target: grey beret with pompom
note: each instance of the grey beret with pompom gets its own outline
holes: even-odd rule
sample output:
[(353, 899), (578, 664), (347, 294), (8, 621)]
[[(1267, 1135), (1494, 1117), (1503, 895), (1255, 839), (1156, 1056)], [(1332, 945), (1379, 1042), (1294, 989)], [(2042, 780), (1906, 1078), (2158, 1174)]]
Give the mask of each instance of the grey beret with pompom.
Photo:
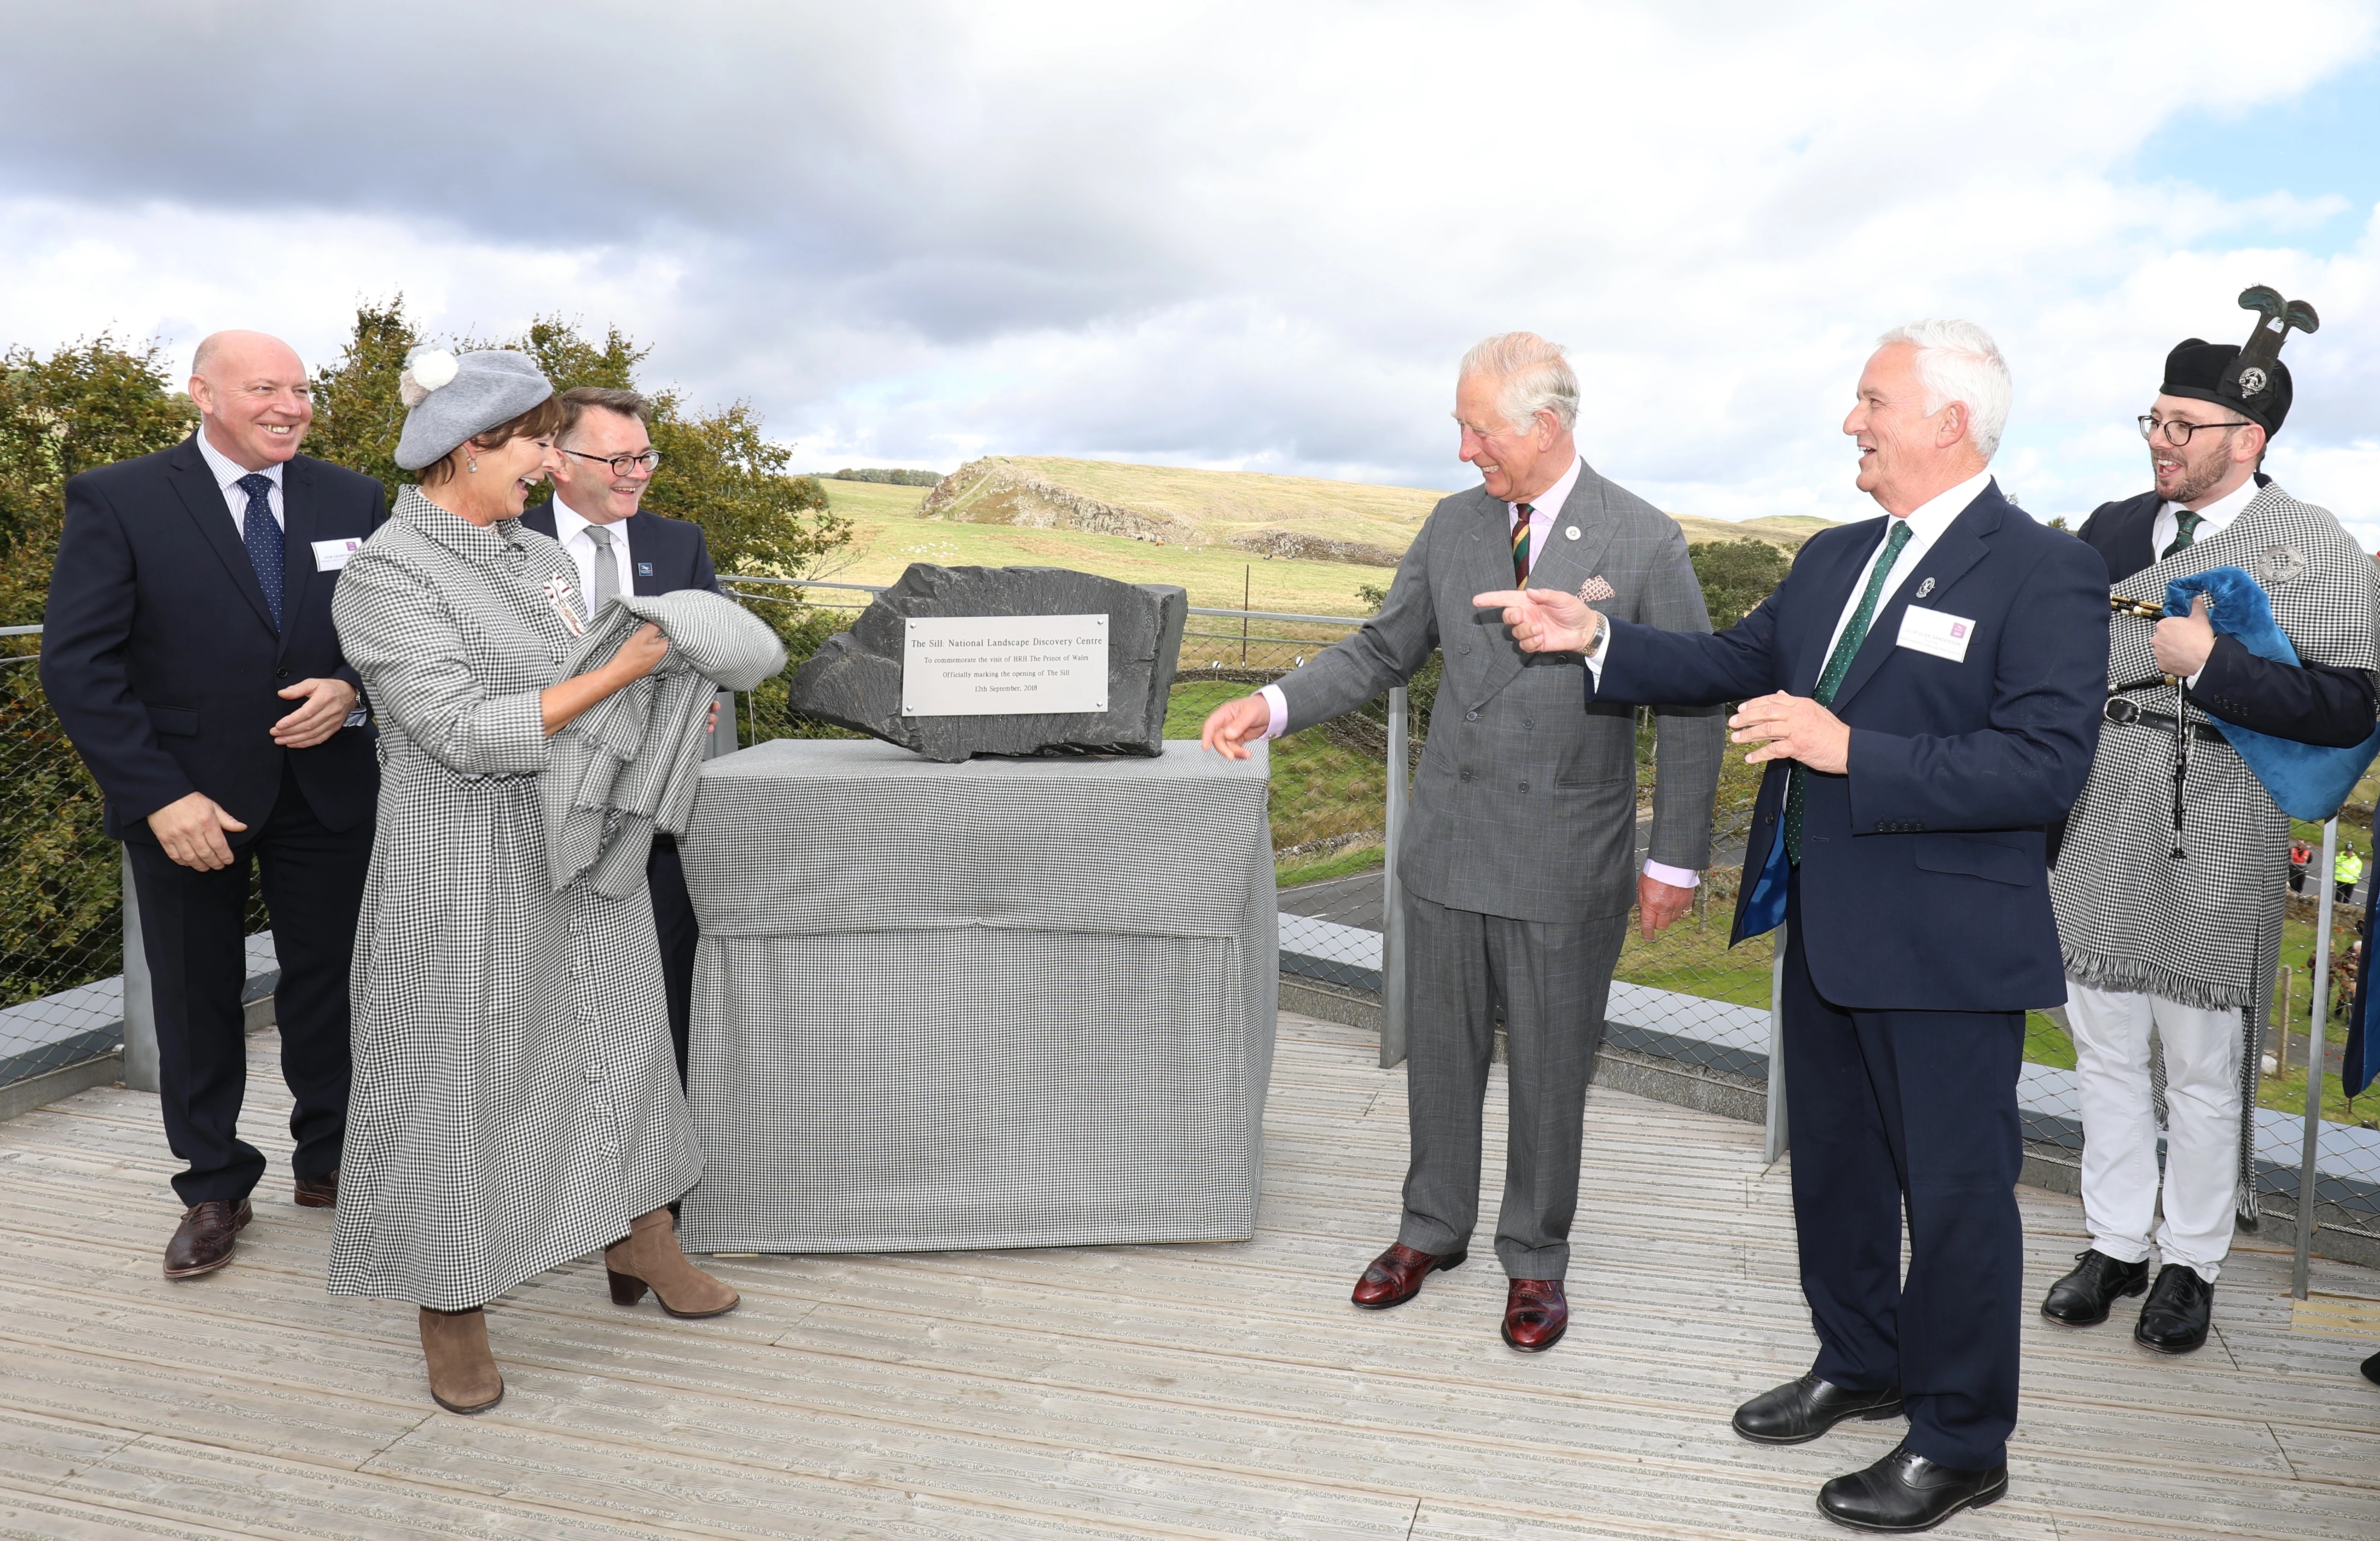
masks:
[(520, 416), (553, 394), (552, 386), (527, 356), (513, 350), (484, 350), (462, 353), (424, 346), (410, 349), (400, 382), (400, 394), (408, 409), (394, 460), (400, 468), (417, 471), (443, 458), (468, 439)]

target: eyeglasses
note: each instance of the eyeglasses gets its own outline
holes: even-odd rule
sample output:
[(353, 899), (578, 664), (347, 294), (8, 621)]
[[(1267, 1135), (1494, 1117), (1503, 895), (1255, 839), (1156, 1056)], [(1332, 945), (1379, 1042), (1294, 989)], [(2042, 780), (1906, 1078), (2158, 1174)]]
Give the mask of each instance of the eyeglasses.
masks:
[(2229, 429), (2252, 425), (2244, 419), (2220, 423), (2195, 424), (2178, 419), (2160, 419), (2152, 415), (2143, 414), (2136, 419), (2143, 438), (2154, 443), (2161, 430), (2164, 442), (2174, 447), (2186, 447), (2193, 431), (2209, 429)]
[(606, 464), (615, 477), (625, 477), (640, 467), (649, 474), (657, 469), (662, 458), (659, 451), (650, 449), (639, 454), (626, 454), (607, 457), (565, 450), (562, 453), (582, 459)]

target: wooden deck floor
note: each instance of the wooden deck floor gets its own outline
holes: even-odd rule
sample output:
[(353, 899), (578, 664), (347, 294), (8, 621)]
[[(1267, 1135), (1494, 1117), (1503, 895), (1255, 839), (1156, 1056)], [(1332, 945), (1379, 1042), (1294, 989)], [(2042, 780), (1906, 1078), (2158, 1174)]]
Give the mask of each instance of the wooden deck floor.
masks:
[[(1377, 1071), (1364, 1034), (1286, 1015), (1273, 1090), (1263, 1232), (1246, 1245), (722, 1261), (747, 1304), (724, 1319), (691, 1324), (611, 1307), (592, 1261), (537, 1279), (490, 1314), (508, 1398), (476, 1419), (440, 1414), (426, 1399), (410, 1307), (330, 1301), (321, 1288), (330, 1215), (292, 1207), (272, 1126), (285, 1114), (267, 1037), (257, 1038), (249, 1133), (277, 1161), (234, 1267), (205, 1280), (168, 1284), (157, 1259), (176, 1217), (153, 1098), (99, 1089), (0, 1127), (0, 1534), (11, 1536), (991, 1537), (1135, 1536), (1518, 1538), (1841, 1535), (1814, 1511), (1815, 1486), (1888, 1450), (1902, 1425), (1862, 1425), (1795, 1450), (1746, 1446), (1725, 1425), (1739, 1400), (1804, 1369), (1814, 1348), (1795, 1284), (1784, 1171), (1762, 1168), (1755, 1128), (1599, 1089), (1592, 1097), (1571, 1337), (1541, 1358), (1511, 1353), (1495, 1334), (1502, 1284), (1491, 1257), (1434, 1281), (1415, 1304), (1375, 1317), (1344, 1304), (1350, 1278), (1392, 1232), (1403, 1144), (1402, 1074)], [(2380, 1536), (2380, 1392), (2353, 1374), (2380, 1334), (2378, 1276), (2318, 1263), (2323, 1300), (2292, 1311), (2284, 1254), (2250, 1245), (2217, 1292), (2218, 1341), (2179, 1363), (2137, 1352), (2119, 1326), (2077, 1335), (2032, 1320), (2010, 1499), (1945, 1527), (1946, 1536)], [(2028, 1194), (2029, 1284), (2037, 1292), (2081, 1245), (2073, 1201)]]

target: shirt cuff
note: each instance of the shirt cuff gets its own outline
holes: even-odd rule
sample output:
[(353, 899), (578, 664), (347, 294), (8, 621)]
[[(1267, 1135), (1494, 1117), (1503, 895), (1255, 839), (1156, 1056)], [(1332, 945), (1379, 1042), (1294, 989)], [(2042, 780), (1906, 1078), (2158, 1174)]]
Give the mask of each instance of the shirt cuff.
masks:
[(1695, 870), (1674, 868), (1647, 859), (1643, 866), (1643, 875), (1673, 887), (1691, 889), (1699, 885), (1699, 875)]
[(1285, 697), (1277, 686), (1268, 685), (1257, 693), (1267, 701), (1269, 710), (1269, 719), (1265, 737), (1269, 739), (1277, 739), (1285, 732), (1288, 710)]
[(2204, 671), (2204, 664), (2200, 671), (2186, 678), (2184, 682), (2185, 687), (2195, 689)]
[(1593, 647), (1582, 656), (1599, 689), (1600, 673), (1611, 637), (1611, 627), (1608, 617), (1603, 617), (1598, 626), (1598, 634)]

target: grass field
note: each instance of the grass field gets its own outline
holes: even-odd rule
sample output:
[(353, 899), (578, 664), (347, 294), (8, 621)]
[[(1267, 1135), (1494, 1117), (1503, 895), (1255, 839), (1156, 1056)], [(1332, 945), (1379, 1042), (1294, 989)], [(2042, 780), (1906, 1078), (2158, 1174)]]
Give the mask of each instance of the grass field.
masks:
[[(1095, 498), (1200, 524), (1218, 543), (1160, 545), (1123, 536), (917, 517), (926, 489), (825, 480), (831, 506), (856, 525), (847, 566), (824, 576), (852, 582), (890, 584), (915, 561), (965, 565), (1062, 565), (1126, 581), (1179, 583), (1195, 607), (1249, 608), (1299, 613), (1361, 615), (1366, 611), (1359, 588), (1387, 588), (1393, 567), (1254, 555), (1219, 542), (1238, 529), (1299, 529), (1402, 551), (1441, 492), (1245, 473), (1199, 472), (1109, 463), (1020, 457), (1016, 463)], [(1687, 516), (1678, 518), (1692, 542), (1756, 537), (1791, 550), (1828, 522), (1808, 516), (1774, 516), (1738, 524)]]
[(1314, 561), (1256, 557), (1229, 548), (1187, 549), (1083, 531), (1034, 529), (917, 518), (915, 514), (925, 494), (921, 489), (830, 480), (825, 482), (832, 508), (856, 525), (849, 565), (829, 576), (843, 581), (884, 584), (894, 582), (911, 563), (924, 562), (962, 565), (1058, 565), (1130, 582), (1174, 583), (1185, 588), (1195, 607), (1240, 608), (1245, 583), (1251, 609), (1359, 617), (1368, 609), (1356, 591), (1366, 583), (1385, 589), (1394, 569)]

